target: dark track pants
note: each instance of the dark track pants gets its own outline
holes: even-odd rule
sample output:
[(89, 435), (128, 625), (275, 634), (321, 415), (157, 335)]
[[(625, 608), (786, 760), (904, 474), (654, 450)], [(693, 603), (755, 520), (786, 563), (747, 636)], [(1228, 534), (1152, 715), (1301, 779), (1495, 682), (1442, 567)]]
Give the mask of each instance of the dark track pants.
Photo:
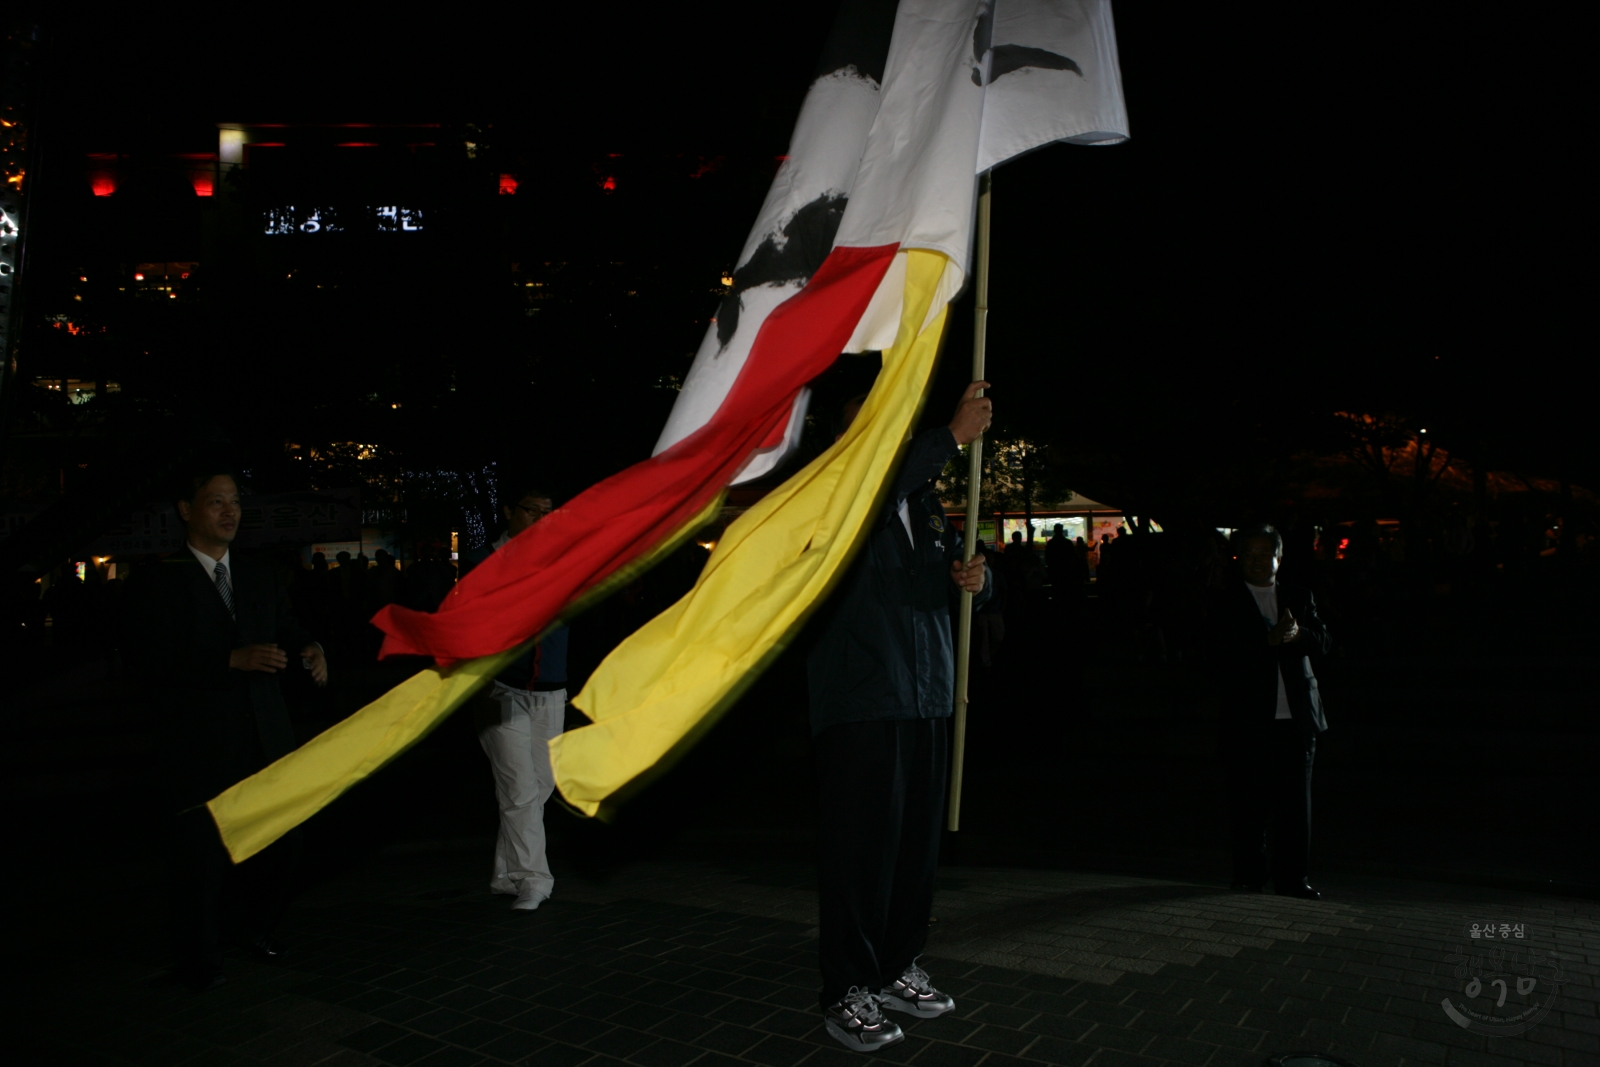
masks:
[(949, 754), (948, 721), (927, 719), (835, 724), (815, 738), (820, 795), (819, 858), (821, 1005), (831, 1005), (855, 985), (876, 990), (896, 980), (921, 952), (927, 935), (944, 813)]
[[(1310, 789), (1316, 739), (1296, 720), (1275, 720), (1224, 739), (1229, 791), (1234, 880), (1261, 885), (1270, 876), (1276, 888), (1298, 884), (1306, 880), (1309, 860), (1311, 806)], [(1271, 825), (1271, 847), (1267, 847), (1267, 827)]]

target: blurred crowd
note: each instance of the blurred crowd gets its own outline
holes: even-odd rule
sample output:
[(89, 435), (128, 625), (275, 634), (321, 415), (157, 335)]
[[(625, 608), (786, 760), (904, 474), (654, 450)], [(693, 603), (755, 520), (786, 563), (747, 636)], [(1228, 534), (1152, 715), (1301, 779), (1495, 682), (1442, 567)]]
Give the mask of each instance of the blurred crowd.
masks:
[[(1549, 612), (1572, 608), (1600, 581), (1600, 546), (1594, 534), (1553, 519), (1515, 518), (1489, 525), (1462, 518), (1409, 534), (1400, 524), (1371, 521), (1327, 527), (1285, 527), (1284, 581), (1313, 589), (1342, 655), (1381, 657), (1414, 653), (1418, 620), (1443, 618), (1452, 634), (1457, 624), (1508, 626), (1524, 611)], [(1091, 544), (1058, 526), (1044, 541), (1029, 543), (1017, 532), (1006, 546), (980, 543), (996, 576), (996, 595), (973, 618), (972, 683), (979, 688), (1033, 674), (1041, 653), (1087, 648), (1149, 664), (1177, 664), (1201, 654), (1200, 621), (1207, 592), (1220, 588), (1233, 570), (1233, 549), (1226, 529), (1172, 527), (1153, 534), (1124, 527)]]

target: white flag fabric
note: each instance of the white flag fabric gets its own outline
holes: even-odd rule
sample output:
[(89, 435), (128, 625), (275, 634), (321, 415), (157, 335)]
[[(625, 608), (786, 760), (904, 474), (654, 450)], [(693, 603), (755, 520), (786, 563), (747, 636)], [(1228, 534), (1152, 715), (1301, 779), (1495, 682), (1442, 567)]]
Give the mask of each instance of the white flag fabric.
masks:
[(985, 53), (988, 69), (974, 74), (986, 82), (982, 130), (976, 167), (979, 174), (1042, 145), (1060, 141), (1081, 145), (1108, 145), (1127, 140), (1128, 128), (1110, 0), (998, 0), (988, 16), (978, 16), (973, 49)]
[[(705, 424), (719, 408), (744, 364), (759, 328), (771, 311), (801, 289), (831, 248), (893, 245), (941, 252), (952, 261), (928, 315), (936, 315), (966, 282), (974, 229), (975, 183), (949, 180), (954, 168), (972, 176), (1048, 143), (1115, 144), (1129, 136), (1109, 0), (903, 0), (897, 7), (882, 83), (850, 66), (825, 72), (814, 83), (802, 107), (790, 149), (739, 260), (734, 285), (703, 342), (655, 449), (659, 453)], [(906, 257), (899, 255), (844, 349), (853, 352), (887, 349), (900, 323)], [(765, 442), (735, 478), (736, 485), (774, 470), (797, 447), (808, 397), (801, 393), (781, 441)]]
[[(710, 326), (653, 452), (661, 453), (709, 421), (727, 395), (746, 360), (757, 333), (771, 311), (801, 289), (832, 248), (834, 234), (853, 187), (862, 151), (878, 108), (879, 83), (852, 65), (822, 74), (812, 86), (802, 106), (786, 160), (782, 163), (738, 262), (731, 290)], [(736, 482), (750, 481), (770, 471), (798, 445), (808, 396), (802, 393), (781, 441), (757, 450), (736, 477)]]

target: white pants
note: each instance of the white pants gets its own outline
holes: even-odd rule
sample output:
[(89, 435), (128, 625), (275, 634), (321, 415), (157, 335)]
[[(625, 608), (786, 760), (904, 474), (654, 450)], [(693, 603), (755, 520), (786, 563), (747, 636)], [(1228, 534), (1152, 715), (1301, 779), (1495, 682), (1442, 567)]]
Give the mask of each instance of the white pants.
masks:
[(511, 688), (494, 681), (480, 703), (478, 716), (479, 738), (491, 764), (501, 817), (490, 890), (501, 893), (517, 893), (530, 881), (537, 892), (547, 899), (555, 883), (548, 867), (543, 809), (555, 786), (547, 742), (563, 732), (566, 691), (534, 692)]

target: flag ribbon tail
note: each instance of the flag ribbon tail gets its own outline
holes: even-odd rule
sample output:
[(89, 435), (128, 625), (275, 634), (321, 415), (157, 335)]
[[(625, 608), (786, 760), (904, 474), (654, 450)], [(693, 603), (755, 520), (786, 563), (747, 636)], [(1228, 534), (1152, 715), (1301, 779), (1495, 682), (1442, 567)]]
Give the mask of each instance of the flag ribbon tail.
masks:
[[(447, 669), (427, 668), (291, 752), (212, 798), (206, 805), (233, 862), (240, 863), (259, 852), (425, 738), (434, 728), (534, 644), (530, 640), (498, 654), (462, 661)], [(670, 536), (586, 592), (563, 611), (562, 619), (569, 618), (651, 567), (716, 517), (726, 493), (721, 493)]]

